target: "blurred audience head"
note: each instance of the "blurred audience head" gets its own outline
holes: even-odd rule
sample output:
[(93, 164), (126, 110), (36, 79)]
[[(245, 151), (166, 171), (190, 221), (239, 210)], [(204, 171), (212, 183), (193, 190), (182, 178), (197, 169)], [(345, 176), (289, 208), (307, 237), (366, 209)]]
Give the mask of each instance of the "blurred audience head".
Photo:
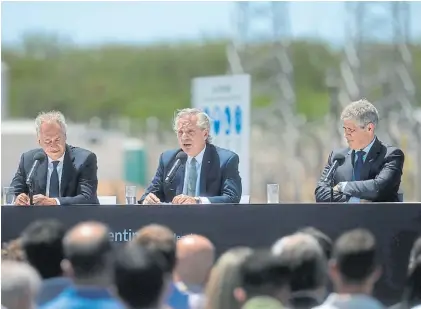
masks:
[(227, 308), (234, 309), (241, 309), (240, 305), (234, 296), (234, 290), (241, 285), (239, 269), (241, 264), (247, 256), (248, 256), (253, 252), (252, 249), (244, 247), (237, 247), (229, 250), (222, 255), (217, 261), (211, 272), (206, 289), (206, 298), (207, 300), (206, 309), (223, 309)]
[(367, 230), (363, 229), (355, 229), (342, 234), (335, 242), (331, 261), (330, 262), (330, 275), (336, 291), (339, 293), (354, 294), (352, 293), (371, 294), (375, 284), (381, 276), (381, 268), (378, 262), (376, 240), (373, 234)]
[(215, 248), (211, 241), (205, 237), (200, 235), (187, 235), (180, 238), (177, 242), (177, 265), (175, 271), (175, 280), (180, 281), (190, 290), (194, 288), (202, 290), (206, 284), (215, 259)]
[(275, 256), (268, 250), (256, 250), (251, 255), (247, 256), (241, 265), (239, 270), (240, 276), (240, 286), (234, 290), (234, 295), (238, 302), (243, 305), (249, 300), (256, 297), (267, 296), (279, 300), (282, 304), (287, 305), (290, 297), (290, 289), (289, 285), (290, 275), (290, 271), (288, 261), (284, 261), (281, 256)]
[(47, 279), (62, 276), (61, 262), (64, 258), (63, 245), (63, 239), (66, 231), (63, 225), (59, 221), (52, 219), (47, 219), (45, 220), (39, 220), (32, 223), (22, 232), (22, 246), (27, 258), (27, 260), (39, 273), (43, 279)]
[(26, 256), (24, 251), (22, 247), (22, 241), (21, 237), (11, 241), (7, 243), (3, 244), (2, 253), (2, 260), (10, 260), (26, 262)]
[(324, 233), (321, 231), (313, 227), (306, 227), (301, 229), (300, 229), (296, 232), (298, 233), (302, 233), (307, 234), (312, 236), (316, 239), (323, 250), (324, 253), (327, 260), (329, 260), (330, 259), (333, 245), (332, 239)]
[(35, 269), (27, 263), (7, 260), (2, 262), (1, 269), (1, 305), (8, 309), (34, 309), (35, 298), (41, 287), (41, 279)]
[(174, 122), (174, 128), (173, 128), (177, 135), (180, 148), (188, 155), (194, 157), (202, 151), (207, 143), (211, 143), (212, 139), (210, 135), (210, 126), (211, 124), (209, 116), (201, 110), (194, 108), (185, 108), (177, 112)]
[(114, 272), (113, 276), (116, 290), (119, 297), (125, 303), (129, 309), (139, 309), (143, 308), (148, 309), (157, 308), (161, 308), (164, 300), (165, 291), (167, 290), (166, 281), (164, 278), (166, 263), (163, 256), (159, 252), (140, 246), (127, 245), (122, 248), (122, 250), (117, 253), (116, 260), (114, 264)]
[(375, 129), (378, 123), (379, 117), (377, 109), (367, 99), (361, 99), (346, 106), (341, 115), (341, 119), (343, 122), (344, 134), (350, 148), (356, 150), (364, 149), (373, 139), (375, 135)]
[(136, 232), (135, 236), (132, 240), (131, 244), (135, 244), (143, 246), (151, 250), (157, 251), (162, 254), (164, 258), (166, 263), (165, 272), (171, 275), (175, 268), (176, 264), (176, 240), (173, 231), (166, 227), (161, 225), (156, 224), (152, 224), (142, 228)]
[(62, 113), (57, 111), (52, 111), (48, 112), (43, 112), (38, 115), (35, 121), (37, 133), (38, 141), (40, 146), (51, 159), (56, 160), (63, 156), (65, 150), (66, 140), (67, 132), (66, 134), (67, 127), (65, 119)]
[(421, 303), (421, 237), (419, 237), (414, 243), (410, 254), (409, 269), (407, 280), (405, 288), (403, 295), (403, 302), (411, 303), (415, 301), (417, 305)]
[(289, 268), (291, 272), (290, 277), (291, 300), (290, 301), (293, 307), (306, 307), (309, 302), (313, 303), (312, 307), (322, 303), (326, 295), (327, 273), (327, 260), (323, 251), (316, 238), (310, 235), (302, 233), (297, 233), (282, 238), (275, 243), (272, 247), (272, 253), (276, 256), (280, 257)]
[(109, 231), (108, 227), (101, 223), (97, 222), (83, 222), (75, 226), (70, 230), (66, 234), (63, 241), (65, 259), (62, 264), (63, 269), (66, 274), (73, 279), (76, 284), (99, 286), (108, 286), (112, 280), (112, 265), (114, 258), (113, 246), (109, 237)]

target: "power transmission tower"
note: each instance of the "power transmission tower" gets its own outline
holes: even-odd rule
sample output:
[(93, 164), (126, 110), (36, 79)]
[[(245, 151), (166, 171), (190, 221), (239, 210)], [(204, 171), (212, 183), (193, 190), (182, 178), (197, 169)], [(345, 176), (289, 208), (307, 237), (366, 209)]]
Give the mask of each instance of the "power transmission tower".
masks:
[[(388, 140), (398, 146), (401, 138), (399, 131), (406, 126), (411, 135), (418, 159), (417, 165), (418, 169), (417, 183), (421, 182), (421, 133), (420, 124), (414, 116), (414, 109), (416, 98), (416, 92), (411, 70), (413, 66), (411, 53), (409, 48), (410, 40), (410, 10), (412, 3), (400, 1), (396, 2), (344, 2), (347, 17), (345, 24), (345, 44), (344, 55), (340, 67), (340, 81), (338, 95), (338, 108), (333, 108), (336, 112), (351, 102), (365, 97), (376, 105), (382, 119), (382, 123), (379, 127), (380, 133)], [(339, 129), (339, 122), (333, 124)], [(421, 199), (421, 193), (418, 193), (418, 200)], [(337, 119), (338, 115), (332, 116)]]
[(410, 2), (344, 2), (347, 16), (345, 34), (345, 50), (340, 72), (342, 82), (339, 101), (343, 105), (361, 98), (365, 97), (372, 101), (377, 101), (376, 106), (380, 112), (387, 113), (392, 110), (400, 110), (410, 108), (414, 100), (415, 92), (415, 87), (411, 77), (412, 58), (408, 46), (409, 40)]
[[(287, 2), (254, 2), (236, 2), (234, 12), (233, 38), (227, 49), (227, 55), (229, 66), (229, 74), (240, 74), (247, 73), (252, 75), (253, 85), (253, 94), (258, 95), (270, 96), (272, 105), (269, 107), (271, 114), (276, 113), (286, 121), (294, 115), (295, 105), (295, 95), (293, 83), (293, 67), (289, 55), (290, 28)], [(265, 114), (269, 113), (266, 109)]]

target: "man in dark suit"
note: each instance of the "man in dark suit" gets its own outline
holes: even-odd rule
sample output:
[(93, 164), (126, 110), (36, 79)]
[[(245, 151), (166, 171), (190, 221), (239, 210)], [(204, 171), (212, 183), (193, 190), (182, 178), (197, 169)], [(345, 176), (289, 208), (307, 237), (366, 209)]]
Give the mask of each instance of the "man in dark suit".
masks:
[[(197, 109), (183, 109), (177, 114), (174, 126), (181, 149), (167, 151), (161, 154), (157, 171), (150, 185), (139, 201), (140, 204), (155, 204), (164, 202), (169, 203), (180, 204), (239, 203), (242, 191), (241, 178), (238, 171), (239, 159), (238, 155), (231, 151), (212, 145), (209, 133), (210, 129), (210, 120), (206, 114)], [(189, 158), (178, 169), (172, 182), (164, 182), (166, 177), (176, 161), (176, 155), (181, 151), (185, 152)]]
[(26, 180), (34, 162), (34, 155), (38, 153), (45, 153), (46, 159), (41, 162), (33, 178), (33, 201), (35, 205), (64, 205), (87, 204), (99, 204), (97, 197), (97, 188), (98, 184), (97, 173), (97, 159), (95, 154), (87, 150), (66, 144), (66, 125), (64, 117), (60, 112), (53, 111), (48, 113), (42, 113), (36, 118), (37, 135), (39, 144), (42, 149), (34, 149), (24, 153), (21, 157), (18, 169), (12, 181), (11, 185), (14, 189), (17, 196), (15, 204), (21, 206), (30, 205), (29, 190)]
[(349, 148), (340, 149), (332, 152), (329, 157), (328, 162), (324, 169), (315, 191), (316, 202), (330, 202), (331, 198), (331, 193), (330, 184), (323, 181), (332, 165), (333, 158), (337, 153), (345, 155), (345, 161), (338, 168), (334, 177), (334, 189), (333, 202), (347, 202), (351, 203), (368, 202), (399, 202), (399, 190), (404, 162), (404, 154), (400, 149), (382, 143), (375, 135), (375, 129), (379, 119), (377, 109), (365, 99), (353, 103), (346, 107), (342, 113), (341, 118), (343, 125), (345, 135)]

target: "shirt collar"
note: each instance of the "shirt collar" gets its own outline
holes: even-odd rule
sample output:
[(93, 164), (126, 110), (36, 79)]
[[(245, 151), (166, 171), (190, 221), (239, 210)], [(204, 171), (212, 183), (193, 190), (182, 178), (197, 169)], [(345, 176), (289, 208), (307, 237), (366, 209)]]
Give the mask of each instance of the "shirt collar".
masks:
[(65, 153), (63, 153), (63, 154), (59, 159), (55, 160), (54, 160), (49, 157), (48, 158), (48, 163), (51, 164), (52, 164), (53, 161), (59, 161), (61, 164), (64, 160)]
[(66, 291), (68, 294), (77, 296), (85, 298), (95, 299), (113, 299), (113, 297), (111, 293), (108, 289), (99, 287), (82, 286), (72, 285)]
[[(201, 165), (203, 160), (205, 149), (206, 151), (206, 144), (205, 146), (201, 152), (197, 155), (194, 157), (199, 165)], [(190, 163), (193, 157), (189, 156), (188, 155), (188, 159), (187, 162)]]
[(361, 150), (365, 152), (365, 154), (369, 154), (368, 153), (373, 145), (376, 139), (376, 138), (375, 136), (369, 145), (368, 145), (363, 149)]

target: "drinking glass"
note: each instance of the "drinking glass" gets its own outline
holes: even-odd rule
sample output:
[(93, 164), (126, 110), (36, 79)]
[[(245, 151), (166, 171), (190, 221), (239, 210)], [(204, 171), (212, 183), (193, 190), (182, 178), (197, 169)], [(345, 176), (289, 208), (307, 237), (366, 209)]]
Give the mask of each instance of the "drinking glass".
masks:
[(267, 203), (270, 204), (279, 203), (279, 184), (267, 184)]
[(13, 187), (4, 187), (3, 190), (3, 205), (13, 205), (15, 201), (16, 198), (15, 193), (15, 188)]
[(136, 198), (136, 186), (126, 186), (125, 188), (126, 204), (129, 205), (133, 205), (137, 203)]

